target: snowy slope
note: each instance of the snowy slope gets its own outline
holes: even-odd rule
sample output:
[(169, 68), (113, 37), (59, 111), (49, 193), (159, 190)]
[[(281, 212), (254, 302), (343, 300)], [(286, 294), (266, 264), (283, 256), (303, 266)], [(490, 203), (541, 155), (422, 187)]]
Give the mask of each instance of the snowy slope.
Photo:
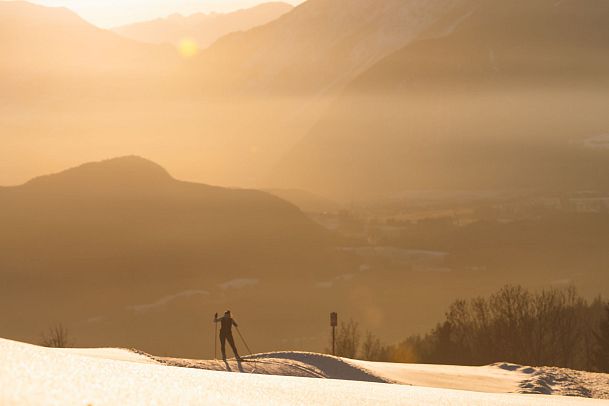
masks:
[(113, 350), (54, 350), (1, 339), (0, 347), (0, 405), (28, 405), (32, 404), (59, 405), (110, 405), (115, 404), (128, 405), (151, 404), (165, 405), (186, 404), (241, 404), (258, 405), (361, 404), (365, 405), (386, 404), (415, 405), (423, 404), (434, 405), (462, 404), (473, 405), (580, 405), (607, 404), (607, 402), (586, 399), (510, 394), (497, 394), (352, 381), (244, 374), (238, 374), (156, 365), (144, 355), (126, 355), (127, 351)]
[(379, 375), (385, 378), (399, 383), (417, 386), (434, 387), (451, 389), (470, 390), (495, 393), (514, 393), (519, 391), (519, 383), (527, 379), (527, 374), (519, 370), (510, 371), (492, 366), (475, 367), (465, 366), (406, 364), (371, 362), (352, 360), (354, 364), (366, 369), (374, 371)]
[(82, 349), (78, 348), (73, 348), (63, 349), (58, 348), (48, 350), (58, 353), (69, 355), (75, 355), (110, 360), (131, 362), (147, 364), (157, 364), (159, 363), (151, 358), (151, 357), (128, 350), (116, 348), (86, 348)]
[(249, 372), (261, 374), (314, 377), (384, 383), (392, 383), (419, 386), (501, 393), (518, 393), (520, 383), (528, 378), (527, 374), (518, 370), (509, 371), (495, 366), (475, 367), (435, 365), (405, 364), (361, 361), (335, 357), (321, 354), (298, 352), (275, 352), (246, 358), (248, 362), (238, 365), (233, 359), (226, 362), (214, 361), (205, 361), (158, 358), (160, 362), (170, 365), (221, 371), (225, 370)]
[(219, 371), (348, 380), (395, 384), (494, 393), (512, 393), (574, 396), (603, 399), (609, 399), (609, 374), (592, 373), (552, 367), (530, 367), (507, 363), (497, 363), (492, 365), (476, 367), (468, 366), (408, 364), (361, 361), (314, 353), (298, 352), (274, 352), (246, 357), (247, 362), (241, 363), (234, 361), (193, 360), (155, 357), (157, 361), (168, 365)]

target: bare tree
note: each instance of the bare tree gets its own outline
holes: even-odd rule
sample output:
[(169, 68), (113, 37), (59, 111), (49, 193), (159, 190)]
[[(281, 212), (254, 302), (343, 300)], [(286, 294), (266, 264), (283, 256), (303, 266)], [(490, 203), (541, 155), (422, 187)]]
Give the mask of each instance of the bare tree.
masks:
[(446, 315), (446, 321), (440, 324), (422, 340), (413, 342), (417, 357), (425, 362), (480, 365), (507, 360), (516, 363), (534, 365), (547, 365), (586, 369), (591, 368), (594, 339), (591, 326), (598, 326), (601, 316), (595, 315), (598, 311), (596, 301), (590, 305), (584, 298), (579, 296), (574, 288), (558, 289), (548, 289), (537, 292), (531, 292), (519, 286), (507, 286), (486, 298), (479, 298), (471, 300), (459, 300), (453, 303)]
[(55, 348), (67, 348), (70, 344), (69, 336), (67, 328), (60, 323), (49, 328), (47, 332), (42, 334), (42, 346), (46, 347)]
[(609, 304), (607, 304), (606, 309), (606, 317), (600, 324), (598, 333), (594, 333), (597, 341), (597, 345), (595, 353), (594, 358), (595, 365), (598, 370), (602, 372), (609, 372)]
[(341, 357), (352, 358), (357, 358), (360, 342), (359, 324), (351, 319), (348, 323), (341, 322), (336, 335), (336, 355)]
[(368, 331), (365, 339), (362, 345), (361, 354), (362, 359), (372, 361), (385, 361), (385, 352), (383, 347), (379, 338), (374, 336), (371, 332)]

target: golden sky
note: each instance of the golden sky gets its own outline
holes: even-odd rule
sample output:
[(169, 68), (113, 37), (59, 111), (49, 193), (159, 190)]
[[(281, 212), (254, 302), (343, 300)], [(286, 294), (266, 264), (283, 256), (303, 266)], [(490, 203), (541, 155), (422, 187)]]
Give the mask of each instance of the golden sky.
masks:
[[(122, 25), (137, 21), (147, 20), (169, 15), (174, 13), (189, 14), (197, 12), (225, 12), (248, 7), (261, 3), (277, 0), (29, 0), (30, 2), (48, 6), (61, 6), (69, 8), (91, 23), (106, 28)], [(305, 0), (280, 0), (292, 4), (299, 4)]]

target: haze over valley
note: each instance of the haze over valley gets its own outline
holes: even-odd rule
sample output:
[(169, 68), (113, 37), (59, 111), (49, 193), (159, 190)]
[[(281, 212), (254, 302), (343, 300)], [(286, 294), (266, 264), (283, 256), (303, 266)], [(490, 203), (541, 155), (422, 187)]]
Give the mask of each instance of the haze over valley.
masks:
[[(282, 384), (305, 376), (381, 383), (496, 393), (531, 393), (608, 399), (609, 347), (609, 36), (609, 0), (310, 0), (299, 2), (213, 1), (137, 4), (92, 4), (44, 1), (0, 1), (0, 309), (0, 352), (12, 350), (30, 366), (45, 356), (72, 368), (102, 368), (78, 357), (91, 355), (109, 362), (138, 362), (150, 371), (167, 366), (288, 376)], [(236, 318), (235, 339), (244, 359), (218, 361), (218, 344), (232, 327), (230, 308)], [(52, 371), (41, 366), (23, 398), (0, 396), (0, 402), (45, 403), (34, 390)], [(135, 348), (139, 355), (121, 350), (49, 352), (9, 340), (55, 347)], [(15, 371), (0, 369), (0, 384), (23, 381)], [(402, 391), (388, 388), (379, 398), (401, 401)], [(498, 402), (522, 401), (522, 395), (492, 398)], [(206, 373), (192, 372), (188, 379), (211, 381)], [(328, 324), (329, 312), (338, 312), (335, 331)], [(271, 400), (284, 401), (279, 392), (265, 393)], [(448, 399), (464, 399), (444, 391)]]

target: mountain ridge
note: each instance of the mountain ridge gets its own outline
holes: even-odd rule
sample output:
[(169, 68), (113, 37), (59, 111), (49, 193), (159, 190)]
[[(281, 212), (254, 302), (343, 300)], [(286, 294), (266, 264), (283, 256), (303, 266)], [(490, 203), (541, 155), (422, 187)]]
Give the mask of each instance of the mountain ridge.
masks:
[[(81, 75), (85, 74), (98, 75), (102, 73), (132, 71), (140, 68), (142, 64), (147, 64), (149, 70), (164, 71), (175, 66), (178, 55), (168, 47), (141, 43), (122, 37), (110, 31), (99, 28), (87, 22), (76, 13), (65, 7), (49, 7), (22, 1), (0, 2), (0, 22), (3, 26), (3, 30), (0, 34), (0, 68), (8, 72), (16, 72), (20, 75), (26, 73), (42, 75), (75, 74)], [(156, 61), (151, 66), (151, 60)]]
[(167, 170), (152, 161), (146, 159), (135, 155), (121, 157), (107, 159), (102, 161), (85, 163), (53, 174), (44, 175), (36, 177), (28, 181), (22, 186), (31, 187), (68, 180), (72, 181), (77, 180), (84, 180), (95, 181), (96, 177), (107, 175), (116, 176), (133, 176), (140, 179), (148, 179), (155, 178), (159, 180), (174, 180)]
[(609, 16), (609, 3), (602, 0), (584, 3), (568, 0), (557, 3), (550, 0), (486, 3), (467, 0), (451, 14), (421, 35), (420, 39), (385, 57), (350, 83), (309, 133), (280, 163), (274, 172), (279, 184), (311, 190), (328, 195), (335, 192), (345, 199), (376, 198), (413, 190), (439, 189), (458, 190), (495, 190), (540, 188), (544, 190), (569, 191), (577, 187), (604, 191), (608, 186), (606, 156), (601, 148), (586, 147), (585, 140), (608, 131), (609, 125), (602, 112), (607, 102), (609, 59), (605, 51), (609, 46), (609, 30), (604, 22)]
[(180, 41), (187, 39), (195, 41), (200, 49), (206, 48), (223, 36), (236, 31), (244, 31), (270, 22), (293, 9), (292, 5), (278, 1), (262, 3), (255, 6), (224, 13), (197, 13), (189, 15), (173, 14), (169, 16), (153, 20), (139, 22), (113, 28), (112, 31), (128, 38), (144, 42), (160, 44), (167, 43), (179, 45)]
[[(264, 26), (240, 33), (233, 33), (222, 38), (198, 57), (192, 69), (205, 77), (212, 77), (225, 83), (236, 83), (248, 89), (291, 94), (308, 93), (317, 93), (339, 88), (370, 64), (413, 40), (433, 22), (435, 18), (451, 9), (459, 0), (438, 0), (432, 3), (416, 1), (384, 0), (382, 5), (350, 0), (318, 1), (310, 0), (301, 4), (280, 18)], [(222, 72), (222, 76), (214, 76), (211, 72)], [(247, 74), (241, 73), (245, 66)]]

